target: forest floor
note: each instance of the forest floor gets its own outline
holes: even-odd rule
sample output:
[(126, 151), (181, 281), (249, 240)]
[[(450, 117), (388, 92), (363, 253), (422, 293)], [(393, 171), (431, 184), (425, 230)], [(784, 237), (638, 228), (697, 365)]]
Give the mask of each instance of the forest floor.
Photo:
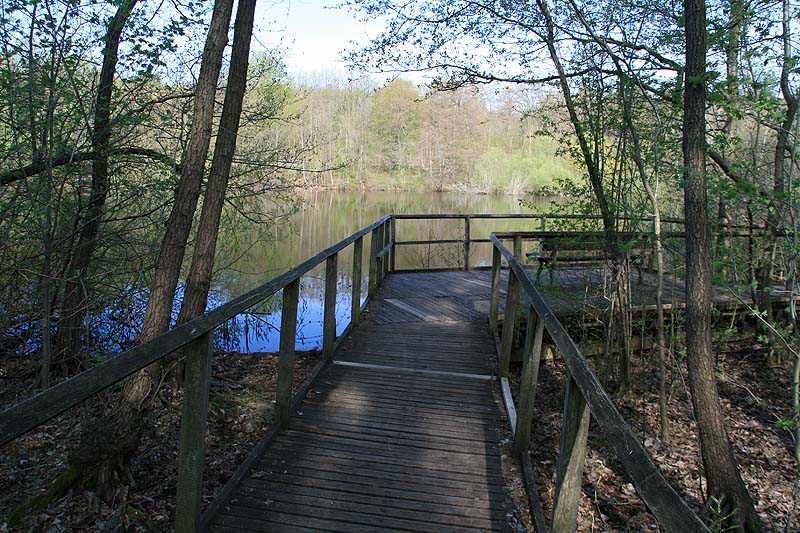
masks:
[[(791, 418), (791, 360), (780, 366), (769, 366), (765, 348), (748, 340), (736, 340), (717, 345), (717, 373), (721, 399), (743, 478), (751, 493), (766, 532), (800, 531), (799, 490), (800, 476), (793, 460), (793, 442), (791, 433), (778, 425), (779, 418)], [(638, 354), (633, 363), (632, 391), (614, 401), (668, 481), (697, 513), (702, 511), (705, 482), (690, 400), (685, 361), (673, 361), (668, 381), (671, 385), (668, 407), (670, 423), (670, 441), (667, 445), (660, 440), (657, 369), (654, 355)], [(660, 530), (653, 515), (648, 512), (596, 425), (591, 425), (579, 516), (578, 532), (639, 532)], [(561, 360), (544, 362), (540, 368), (530, 452), (546, 517), (551, 515), (564, 393), (564, 369)], [(521, 368), (517, 365), (512, 377), (512, 387), (516, 392)]]
[[(0, 531), (65, 532), (109, 532), (128, 531), (160, 532), (173, 530), (180, 415), (182, 391), (168, 383), (163, 385), (158, 395), (158, 405), (143, 437), (141, 449), (132, 466), (133, 486), (119, 490), (112, 504), (106, 504), (92, 493), (73, 491), (38, 511), (30, 513), (18, 527), (11, 527), (6, 521), (16, 507), (45, 491), (55, 479), (67, 470), (68, 453), (78, 445), (83, 417), (95, 415), (111, 399), (112, 392), (70, 410), (3, 448), (0, 454)], [(217, 353), (213, 359), (209, 424), (206, 442), (204, 504), (209, 503), (272, 423), (277, 374), (277, 356), (269, 353)], [(36, 361), (30, 358), (0, 357), (0, 411), (35, 394)], [(317, 351), (298, 353), (294, 384), (296, 391), (320, 359)]]
[[(18, 505), (42, 493), (66, 469), (68, 453), (79, 442), (81, 421), (109, 400), (109, 396), (67, 412), (4, 448), (0, 457), (0, 531), (66, 532), (167, 531), (173, 528), (177, 445), (181, 399), (181, 391), (167, 383), (159, 394), (160, 407), (143, 439), (142, 451), (132, 466), (133, 486), (119, 491), (113, 504), (105, 504), (91, 493), (75, 491), (28, 516), (18, 528), (11, 528), (5, 520)], [(798, 508), (798, 470), (792, 459), (792, 436), (777, 424), (778, 419), (791, 417), (790, 386), (791, 362), (775, 367), (767, 365), (764, 347), (742, 340), (717, 345), (719, 385), (738, 459), (766, 531), (799, 531), (800, 523)], [(209, 503), (271, 423), (278, 359), (272, 354), (223, 353), (214, 356), (204, 496), (205, 503)], [(655, 363), (647, 353), (633, 363), (633, 390), (616, 401), (621, 411), (670, 482), (696, 511), (701, 509), (704, 482), (683, 361), (674, 362), (670, 377), (671, 389), (669, 405), (671, 440), (667, 446), (660, 441)], [(592, 426), (579, 514), (579, 532), (659, 531), (656, 521), (641, 502), (596, 427)], [(531, 451), (545, 513), (548, 517), (552, 503), (564, 385), (563, 365), (558, 360), (545, 362), (540, 369)], [(0, 359), (0, 410), (34, 394), (35, 360), (5, 357)], [(295, 383), (298, 387), (320, 359), (317, 352), (299, 353)]]

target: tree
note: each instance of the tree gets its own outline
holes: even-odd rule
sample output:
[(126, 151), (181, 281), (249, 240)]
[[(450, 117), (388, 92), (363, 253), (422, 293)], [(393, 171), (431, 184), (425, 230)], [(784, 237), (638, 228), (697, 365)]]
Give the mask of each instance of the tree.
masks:
[[(94, 155), (92, 162), (92, 180), (89, 200), (82, 215), (78, 240), (69, 263), (67, 279), (64, 290), (62, 313), (55, 345), (58, 362), (64, 374), (84, 367), (86, 363), (81, 341), (82, 326), (87, 312), (86, 295), (83, 282), (96, 245), (107, 196), (110, 188), (109, 175), (109, 160), (111, 133), (111, 109), (114, 80), (119, 56), (118, 52), (123, 30), (138, 0), (123, 0), (111, 18), (104, 38), (103, 61), (99, 77), (95, 102), (91, 149)], [(70, 358), (74, 359), (70, 365)]]
[[(175, 194), (175, 200), (165, 233), (154, 276), (154, 285), (150, 293), (144, 322), (138, 342), (145, 342), (166, 331), (169, 326), (176, 287), (198, 197), (211, 136), (214, 105), (214, 99), (232, 12), (233, 0), (216, 0), (204, 50), (194, 101), (194, 110), (189, 142), (184, 153), (181, 176)], [(146, 416), (154, 393), (159, 369), (151, 367), (140, 371), (126, 381), (121, 395), (106, 415), (94, 420), (87, 420), (78, 449), (72, 454), (71, 463), (79, 470), (83, 486), (92, 487), (104, 499), (111, 500), (119, 483), (130, 478), (129, 465), (139, 446)]]
[[(731, 449), (716, 387), (710, 334), (711, 284), (712, 267), (708, 254), (707, 188), (706, 173), (705, 83), (709, 74), (705, 66), (706, 24), (704, 0), (687, 0), (682, 18), (686, 25), (686, 64), (682, 64), (684, 49), (678, 20), (669, 6), (651, 3), (568, 2), (568, 8), (553, 12), (546, 0), (539, 0), (534, 5), (485, 2), (409, 2), (398, 8), (384, 0), (352, 1), (370, 15), (388, 15), (386, 31), (350, 59), (355, 66), (388, 70), (431, 70), (441, 73), (440, 83), (452, 88), (468, 83), (557, 83), (574, 131), (575, 153), (582, 159), (613, 255), (621, 258), (615, 235), (615, 215), (635, 203), (629, 195), (632, 176), (644, 177), (630, 161), (630, 143), (636, 153), (635, 124), (631, 118), (630, 95), (619, 87), (630, 83), (665, 106), (684, 103), (684, 211), (687, 222), (687, 282), (691, 311), (688, 316), (687, 345), (692, 386), (692, 400), (698, 422), (704, 466), (709, 480), (708, 498), (722, 498), (725, 511), (737, 510), (736, 522), (749, 529), (758, 529), (758, 520)], [(543, 51), (549, 58), (554, 70), (547, 73), (540, 68)], [(476, 40), (481, 46), (462, 46), (463, 40)], [(675, 77), (686, 82), (683, 93), (676, 84)], [(676, 75), (670, 78), (663, 75), (670, 69)], [(681, 163), (667, 161), (680, 169)]]
[(707, 495), (719, 502), (722, 520), (733, 522), (748, 531), (760, 531), (760, 524), (748, 491), (741, 478), (725, 423), (725, 418), (720, 403), (714, 368), (715, 360), (711, 340), (711, 312), (713, 301), (712, 294), (706, 170), (706, 0), (684, 0), (684, 17), (686, 32), (686, 61), (684, 91), (683, 141), (685, 189), (684, 198), (684, 210), (686, 222), (686, 347), (693, 406), (707, 481)]

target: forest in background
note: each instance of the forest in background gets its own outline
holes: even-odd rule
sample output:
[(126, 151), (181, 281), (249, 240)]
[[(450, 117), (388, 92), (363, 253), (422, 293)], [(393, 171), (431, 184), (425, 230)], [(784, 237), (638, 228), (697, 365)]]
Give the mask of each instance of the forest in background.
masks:
[(566, 121), (555, 93), (545, 88), (507, 87), (499, 88), (463, 87), (451, 90), (420, 89), (407, 80), (393, 80), (377, 88), (364, 81), (351, 83), (321, 74), (300, 79), (292, 83), (298, 97), (293, 107), (298, 116), (291, 128), (291, 142), (310, 147), (309, 169), (323, 171), (303, 172), (303, 181), (317, 187), (342, 188), (459, 191), (471, 193), (532, 194), (545, 195), (564, 192), (581, 171), (566, 152), (553, 123)]

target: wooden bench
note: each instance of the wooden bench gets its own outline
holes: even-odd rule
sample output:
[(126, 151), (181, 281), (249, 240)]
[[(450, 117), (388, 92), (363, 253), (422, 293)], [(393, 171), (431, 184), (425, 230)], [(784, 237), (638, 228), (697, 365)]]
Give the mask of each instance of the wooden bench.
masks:
[[(594, 264), (601, 263), (614, 259), (608, 250), (608, 245), (603, 232), (552, 232), (551, 236), (542, 234), (539, 240), (539, 250), (526, 254), (529, 259), (534, 259), (538, 261), (536, 284), (540, 282), (541, 272), (545, 267), (549, 268), (550, 281), (552, 285), (553, 271), (559, 263), (580, 264)], [(619, 234), (620, 244), (625, 254), (637, 268), (639, 284), (642, 284), (642, 276), (641, 259), (650, 250), (652, 245), (648, 235), (640, 233), (627, 232)]]

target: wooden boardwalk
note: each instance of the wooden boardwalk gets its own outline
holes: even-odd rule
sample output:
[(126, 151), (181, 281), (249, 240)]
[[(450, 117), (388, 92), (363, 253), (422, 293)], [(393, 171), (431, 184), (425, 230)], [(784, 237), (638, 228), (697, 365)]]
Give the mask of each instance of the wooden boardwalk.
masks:
[(512, 500), (503, 474), (501, 442), (509, 436), (504, 415), (499, 408), (493, 379), (495, 348), (487, 327), (489, 276), (487, 272), (390, 274), (363, 315), (362, 322), (336, 352), (336, 363), (324, 370), (293, 417), (290, 429), (278, 435), (212, 523), (210, 530), (279, 532), (312, 531), (351, 532), (403, 531), (434, 532), (457, 531), (520, 531), (515, 526), (519, 513)]

